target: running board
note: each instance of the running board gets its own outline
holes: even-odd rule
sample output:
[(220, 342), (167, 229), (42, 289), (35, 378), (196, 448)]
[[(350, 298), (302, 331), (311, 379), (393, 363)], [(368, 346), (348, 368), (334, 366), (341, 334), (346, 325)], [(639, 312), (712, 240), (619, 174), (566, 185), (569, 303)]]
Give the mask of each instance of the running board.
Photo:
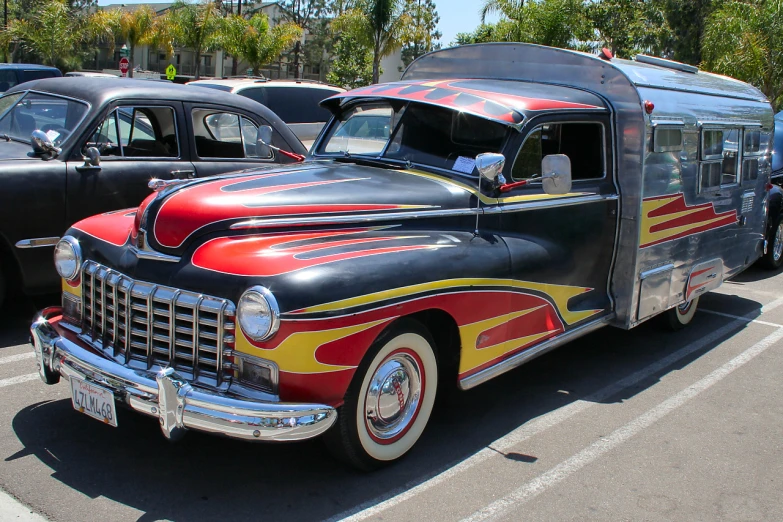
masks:
[(615, 314), (611, 313), (594, 321), (578, 327), (515, 355), (477, 373), (460, 380), (458, 385), (461, 390), (468, 390), (517, 367), (564, 344), (600, 328), (606, 325), (615, 318)]

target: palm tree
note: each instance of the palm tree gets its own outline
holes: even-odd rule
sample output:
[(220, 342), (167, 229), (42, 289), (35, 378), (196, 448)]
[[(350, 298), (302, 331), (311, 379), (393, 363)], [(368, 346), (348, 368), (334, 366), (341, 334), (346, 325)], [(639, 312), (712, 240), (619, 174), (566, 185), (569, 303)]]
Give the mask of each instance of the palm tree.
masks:
[(302, 29), (295, 24), (288, 22), (282, 23), (271, 28), (266, 14), (256, 13), (248, 21), (239, 16), (226, 17), (219, 44), (229, 55), (241, 58), (249, 64), (252, 69), (253, 75), (258, 75), (261, 67), (274, 61), (287, 49), (291, 47), (301, 38)]
[(134, 49), (140, 45), (151, 44), (157, 44), (161, 35), (159, 22), (160, 18), (149, 5), (141, 5), (133, 9), (119, 8), (111, 10), (99, 10), (90, 15), (87, 22), (87, 33), (94, 38), (109, 45), (111, 51), (113, 52), (118, 38), (122, 39), (128, 47), (129, 55), (129, 77), (133, 76)]
[(708, 19), (702, 43), (702, 66), (712, 71), (734, 77), (752, 84), (761, 90), (772, 103), (776, 110), (780, 110), (783, 104), (783, 2), (779, 0), (760, 2), (743, 2), (735, 1), (723, 3)]
[(193, 49), (195, 53), (195, 69), (194, 74), (196, 81), (200, 76), (201, 55), (205, 52), (210, 52), (218, 47), (221, 39), (220, 33), (223, 23), (218, 7), (212, 2), (193, 4), (179, 1), (173, 5), (165, 16), (162, 24), (172, 37), (173, 42), (178, 46)]
[(504, 17), (516, 21), (521, 21), (521, 15), (525, 2), (524, 0), (485, 0), (484, 4), (480, 10), (481, 22), (483, 25), (485, 23), (487, 15), (495, 13), (500, 14)]
[(335, 21), (336, 29), (346, 33), (362, 44), (372, 49), (373, 55), (373, 83), (378, 83), (380, 74), (380, 62), (382, 58), (388, 56), (401, 47), (403, 42), (409, 39), (407, 34), (412, 24), (411, 16), (401, 10), (401, 0), (365, 0), (356, 7), (346, 12)]
[(56, 66), (61, 58), (72, 54), (77, 46), (82, 40), (82, 29), (80, 19), (73, 14), (64, 0), (52, 0), (38, 6), (33, 13), (31, 20), (16, 20), (8, 36), (17, 38), (23, 41), (23, 45), (42, 58), (49, 65)]

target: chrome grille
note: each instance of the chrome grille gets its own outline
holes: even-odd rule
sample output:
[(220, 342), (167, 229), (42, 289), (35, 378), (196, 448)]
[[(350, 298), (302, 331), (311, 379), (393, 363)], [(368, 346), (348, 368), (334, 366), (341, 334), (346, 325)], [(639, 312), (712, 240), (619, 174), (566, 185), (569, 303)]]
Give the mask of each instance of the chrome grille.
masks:
[(742, 201), (741, 214), (745, 214), (750, 212), (753, 210), (755, 199), (755, 194), (751, 192), (749, 193), (745, 193), (742, 197)]
[(219, 387), (235, 367), (232, 360), (235, 326), (235, 306), (231, 301), (132, 279), (118, 272), (91, 261), (85, 261), (82, 273), (82, 337), (109, 356), (130, 366), (149, 370), (155, 367), (173, 367), (186, 377)]

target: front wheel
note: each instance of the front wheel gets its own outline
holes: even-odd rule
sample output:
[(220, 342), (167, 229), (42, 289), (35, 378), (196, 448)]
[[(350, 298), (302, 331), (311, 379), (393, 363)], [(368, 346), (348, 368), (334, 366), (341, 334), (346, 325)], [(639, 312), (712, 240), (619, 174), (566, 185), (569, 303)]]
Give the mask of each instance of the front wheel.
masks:
[(337, 423), (325, 436), (326, 444), (336, 457), (360, 469), (369, 471), (400, 458), (413, 447), (421, 435), (430, 417), (435, 399), (438, 382), (438, 369), (434, 343), (428, 331), (417, 321), (403, 318), (377, 338), (359, 366), (346, 394), (343, 406), (339, 408)]
[(776, 270), (783, 266), (783, 215), (777, 217), (777, 223), (771, 229), (767, 241), (767, 251), (762, 258), (762, 265), (771, 270)]
[(679, 330), (690, 324), (696, 312), (698, 305), (699, 297), (692, 298), (693, 299), (666, 311), (665, 314), (669, 328), (673, 330)]

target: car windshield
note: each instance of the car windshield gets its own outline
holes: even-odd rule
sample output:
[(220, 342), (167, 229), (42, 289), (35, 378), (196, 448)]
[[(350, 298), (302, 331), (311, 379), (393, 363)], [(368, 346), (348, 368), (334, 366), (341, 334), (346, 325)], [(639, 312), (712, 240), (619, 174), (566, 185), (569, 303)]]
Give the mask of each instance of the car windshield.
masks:
[(473, 170), (476, 156), (481, 153), (500, 152), (508, 133), (507, 126), (456, 110), (419, 103), (395, 106), (376, 103), (367, 103), (354, 106), (342, 113), (332, 124), (325, 139), (320, 144), (316, 154), (342, 156), (365, 156), (397, 160), (470, 174)]
[(60, 146), (75, 129), (82, 120), (88, 109), (88, 104), (78, 101), (39, 93), (29, 92), (25, 94), (15, 93), (0, 98), (0, 134), (4, 134), (14, 139), (30, 143), (32, 131), (39, 130), (45, 132), (56, 146)]

